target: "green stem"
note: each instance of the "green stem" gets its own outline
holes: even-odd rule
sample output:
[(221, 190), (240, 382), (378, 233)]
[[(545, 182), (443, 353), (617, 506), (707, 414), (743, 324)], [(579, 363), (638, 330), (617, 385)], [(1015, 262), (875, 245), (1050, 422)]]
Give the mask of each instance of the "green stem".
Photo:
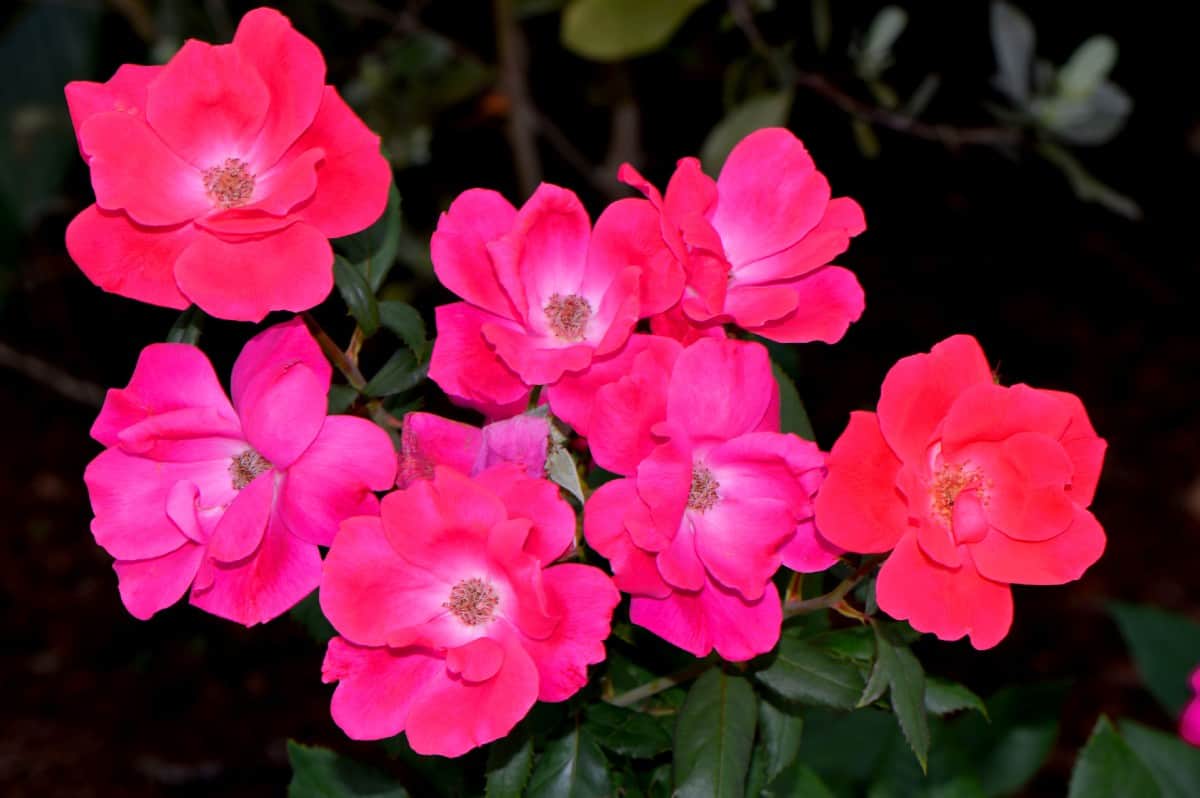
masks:
[(666, 690), (695, 678), (712, 667), (716, 663), (709, 660), (699, 660), (694, 663), (671, 674), (658, 678), (618, 695), (605, 699), (607, 703), (622, 707), (628, 707)]
[(784, 618), (792, 617), (834, 607), (843, 601), (845, 596), (869, 575), (884, 558), (880, 556), (872, 556), (864, 559), (856, 572), (842, 581), (829, 593), (810, 599), (796, 599), (787, 601), (784, 606)]

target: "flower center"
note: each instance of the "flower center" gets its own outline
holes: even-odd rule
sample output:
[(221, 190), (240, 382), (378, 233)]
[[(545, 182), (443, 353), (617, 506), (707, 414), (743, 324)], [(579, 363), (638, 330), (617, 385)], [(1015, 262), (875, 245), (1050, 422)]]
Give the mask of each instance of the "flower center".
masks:
[(968, 465), (957, 465), (945, 464), (936, 472), (931, 488), (932, 507), (933, 513), (949, 527), (952, 523), (954, 504), (962, 491), (975, 491), (981, 502), (987, 504), (987, 492), (990, 482), (979, 468)]
[(249, 201), (255, 187), (255, 176), (248, 171), (248, 164), (236, 158), (226, 158), (223, 162), (207, 169), (203, 172), (204, 187), (211, 200), (222, 208), (227, 209), (243, 205)]
[(692, 476), (687, 505), (688, 509), (703, 513), (712, 508), (720, 497), (718, 491), (720, 485), (711, 472), (706, 466), (698, 463), (693, 466)]
[(551, 330), (560, 340), (577, 341), (583, 338), (593, 310), (587, 300), (577, 294), (563, 295), (555, 293), (550, 298), (544, 309)]
[(461, 581), (452, 588), (449, 598), (442, 606), (448, 609), (465, 625), (473, 626), (490, 621), (499, 602), (499, 596), (491, 585), (478, 578), (473, 578)]
[(232, 458), (228, 469), (231, 476), (233, 488), (240, 491), (248, 485), (261, 474), (271, 469), (273, 465), (254, 449), (248, 449)]

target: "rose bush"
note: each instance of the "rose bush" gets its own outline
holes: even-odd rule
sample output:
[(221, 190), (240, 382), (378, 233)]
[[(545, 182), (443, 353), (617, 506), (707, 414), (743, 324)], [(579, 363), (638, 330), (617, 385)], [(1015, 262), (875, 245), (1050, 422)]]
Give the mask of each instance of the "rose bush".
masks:
[[(822, 794), (801, 747), (801, 706), (848, 713), (804, 712), (803, 731), (900, 772), (890, 752), (901, 739), (926, 769), (933, 739), (951, 749), (968, 723), (940, 717), (986, 704), (964, 686), (927, 676), (910, 646), (923, 632), (991, 649), (1013, 624), (1012, 585), (1057, 585), (1082, 577), (1104, 552), (1107, 536), (1090, 509), (1107, 447), (1074, 394), (998, 383), (976, 339), (958, 334), (895, 364), (884, 379), (876, 411), (856, 411), (828, 455), (815, 442), (781, 344), (839, 341), (866, 306), (856, 274), (834, 262), (867, 227), (857, 201), (835, 196), (802, 141), (781, 126), (746, 134), (712, 178), (684, 157), (662, 193), (627, 163), (617, 176), (644, 196), (614, 199), (594, 219), (572, 190), (543, 182), (518, 207), (491, 189), (469, 188), (448, 204), (429, 243), (433, 277), (459, 300), (436, 308), (432, 343), (420, 313), (381, 288), (401, 239), (395, 202), (384, 219), (385, 241), (334, 242), (341, 252), (370, 247), (364, 261), (338, 260), (336, 281), (356, 326), (344, 346), (320, 325), (324, 310), (271, 325), (249, 340), (233, 367), (229, 397), (197, 345), (162, 342), (145, 347), (127, 387), (110, 391), (91, 433), (105, 448), (86, 469), (95, 540), (114, 558), (121, 600), (141, 620), (180, 600), (248, 626), (275, 618), (320, 588), (304, 617), (331, 624), (319, 677), (332, 687), (331, 718), (349, 739), (384, 740), (417, 771), (424, 755), (464, 757), (456, 773), (483, 763), (488, 795), (547, 794)], [(324, 301), (334, 283), (333, 240), (364, 229), (383, 213), (393, 183), (378, 140), (325, 81), (323, 56), (275, 10), (249, 12), (228, 46), (189, 41), (164, 67), (123, 66), (107, 83), (70, 83), (67, 102), (97, 198), (67, 229), (69, 253), (97, 286), (137, 300), (236, 321), (262, 321), (272, 310), (305, 311)], [(1179, 721), (1184, 739), (1200, 740), (1195, 702)], [(866, 706), (889, 711), (898, 722), (883, 729)]]

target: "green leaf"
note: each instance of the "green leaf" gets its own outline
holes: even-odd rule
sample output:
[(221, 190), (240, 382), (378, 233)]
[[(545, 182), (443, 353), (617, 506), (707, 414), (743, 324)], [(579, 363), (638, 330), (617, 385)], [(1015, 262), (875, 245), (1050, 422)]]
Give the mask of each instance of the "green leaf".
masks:
[(654, 51), (663, 46), (694, 9), (703, 4), (704, 0), (571, 0), (562, 16), (561, 37), (564, 47), (579, 55), (597, 61), (616, 61)]
[(288, 757), (293, 773), (288, 789), (288, 798), (407, 798), (408, 794), (404, 788), (382, 773), (323, 748), (306, 746), (290, 740), (287, 744)]
[(407, 772), (417, 779), (423, 780), (429, 786), (421, 785), (421, 795), (436, 795), (445, 798), (460, 798), (468, 794), (465, 785), (465, 768), (459, 767), (447, 766), (454, 761), (440, 756), (419, 754), (412, 749), (405, 734), (401, 733), (379, 741), (380, 747), (393, 759), (399, 759), (404, 765)]
[(429, 349), (425, 324), (419, 312), (408, 303), (392, 300), (378, 302), (378, 310), (380, 323), (393, 333), (409, 347), (418, 360), (423, 360)]
[(872, 126), (867, 122), (857, 117), (851, 120), (851, 129), (857, 146), (861, 154), (868, 159), (875, 159), (880, 155), (881, 146)]
[(772, 370), (780, 391), (781, 431), (785, 433), (794, 433), (809, 441), (815, 441), (815, 434), (803, 403), (792, 380), (780, 365), (772, 362)]
[(928, 770), (928, 758), (930, 735), (925, 705), (925, 675), (920, 663), (910, 649), (905, 645), (883, 624), (874, 624), (877, 652), (876, 663), (864, 694), (864, 699), (878, 681), (886, 682), (891, 705), (906, 740), (924, 771)]
[(893, 63), (892, 48), (907, 26), (908, 16), (904, 9), (894, 5), (888, 5), (881, 9), (874, 17), (863, 40), (862, 46), (856, 54), (856, 69), (859, 76), (866, 80), (875, 80)]
[(1117, 733), (1105, 716), (1100, 716), (1088, 741), (1078, 757), (1070, 781), (1069, 798), (1125, 798), (1132, 795), (1141, 798), (1158, 798), (1161, 794), (1151, 774), (1133, 751)]
[[(895, 744), (903, 748), (904, 762), (917, 771), (915, 762), (902, 739), (895, 721), (886, 713), (872, 708), (849, 712), (814, 709), (805, 711), (805, 728), (798, 760), (811, 764), (829, 784), (840, 784), (850, 782), (865, 787)], [(856, 792), (842, 791), (858, 795), (865, 794), (865, 789)]]
[(795, 762), (768, 785), (762, 792), (763, 798), (795, 798), (799, 796), (806, 798), (835, 798), (834, 794), (811, 768), (800, 762)]
[(338, 633), (323, 614), (319, 602), (318, 592), (314, 590), (291, 609), (288, 614), (293, 620), (303, 626), (314, 640), (323, 645)]
[(932, 101), (941, 85), (941, 79), (938, 74), (927, 74), (905, 103), (902, 111), (905, 115), (915, 119), (921, 116)]
[(1190, 619), (1151, 607), (1114, 602), (1109, 608), (1131, 652), (1139, 673), (1149, 690), (1172, 717), (1177, 717), (1190, 697), (1189, 676), (1200, 660), (1200, 625)]
[(1063, 684), (1051, 683), (1005, 688), (987, 700), (990, 722), (979, 714), (962, 715), (947, 725), (950, 735), (965, 747), (974, 764), (973, 770), (988, 795), (1009, 795), (1022, 789), (1040, 768), (1052, 749), (1057, 735), (1059, 712), (1066, 689)]
[(336, 256), (334, 262), (334, 278), (340, 294), (365, 336), (370, 337), (379, 329), (379, 311), (374, 293), (361, 272), (351, 263), (342, 256)]
[(987, 718), (987, 707), (981, 698), (963, 685), (938, 677), (927, 676), (925, 686), (925, 706), (928, 711), (936, 715), (943, 716), (967, 709), (974, 709)]
[(760, 95), (750, 98), (732, 110), (710, 131), (701, 148), (701, 160), (704, 168), (709, 174), (716, 175), (731, 151), (744, 137), (762, 128), (786, 125), (794, 94), (789, 90)]
[(1034, 27), (1024, 13), (1009, 3), (996, 1), (991, 4), (991, 37), (997, 63), (998, 71), (994, 81), (998, 89), (1019, 106), (1027, 105), (1031, 88), (1030, 72), (1034, 54), (1035, 36)]
[(823, 54), (827, 51), (832, 38), (832, 18), (829, 0), (813, 0), (811, 10), (811, 21), (814, 43), (818, 51)]
[(607, 798), (612, 792), (607, 763), (601, 750), (588, 732), (577, 725), (567, 734), (551, 741), (538, 759), (529, 782), (526, 798)]
[(547, 476), (553, 482), (566, 490), (582, 504), (585, 500), (576, 462), (567, 449), (561, 445), (557, 444), (552, 446), (547, 456), (546, 465)]
[(1030, 105), (1030, 110), (1040, 124), (1068, 143), (1088, 146), (1102, 144), (1114, 137), (1123, 127), (1133, 107), (1132, 101), (1124, 91), (1108, 81), (1104, 81), (1087, 95), (1077, 96), (1062, 93), (1035, 98)]
[(333, 415), (344, 413), (353, 403), (359, 394), (354, 388), (348, 385), (335, 384), (330, 386), (328, 397), (328, 413)]
[(486, 770), (486, 798), (520, 798), (531, 773), (533, 758), (533, 744), (530, 736), (523, 728), (519, 727), (507, 735), (489, 746)]
[(820, 632), (805, 639), (810, 645), (825, 650), (837, 658), (865, 663), (870, 663), (875, 657), (874, 635), (869, 626), (858, 625), (829, 631)]
[(786, 701), (823, 706), (839, 709), (854, 709), (864, 689), (864, 678), (856, 666), (833, 656), (830, 652), (804, 641), (784, 637), (770, 666), (754, 675), (757, 680)]
[(651, 758), (671, 748), (671, 737), (656, 719), (644, 713), (605, 703), (598, 703), (586, 708), (584, 727), (601, 746), (620, 755), (636, 758)]
[(1083, 201), (1096, 203), (1119, 215), (1132, 220), (1140, 219), (1142, 215), (1141, 209), (1133, 199), (1118, 192), (1095, 177), (1072, 155), (1063, 148), (1048, 141), (1041, 141), (1037, 146), (1037, 151), (1060, 170), (1068, 180), (1076, 196)]
[(386, 208), (380, 218), (368, 228), (356, 234), (337, 240), (337, 248), (361, 275), (373, 294), (378, 292), (395, 262), (400, 244), (402, 225), (400, 210), (400, 196), (394, 182), (390, 186)]
[(425, 378), (428, 370), (428, 364), (418, 364), (413, 354), (407, 350), (402, 350), (395, 353), (365, 385), (362, 392), (370, 397), (381, 397), (399, 393), (413, 388)]
[(1116, 43), (1110, 36), (1098, 35), (1089, 38), (1078, 47), (1057, 75), (1058, 87), (1063, 94), (1080, 97), (1090, 95), (1108, 76), (1116, 62), (1118, 54), (1118, 48)]
[(674, 795), (680, 798), (739, 798), (744, 795), (744, 785), (750, 761), (758, 704), (753, 689), (745, 679), (727, 674), (718, 667), (705, 672), (693, 685), (679, 713), (676, 726), (674, 772), (676, 788)]
[(168, 332), (165, 341), (173, 343), (197, 344), (202, 334), (205, 315), (198, 306), (192, 305), (183, 311), (176, 320)]
[(803, 727), (803, 718), (799, 714), (788, 712), (778, 708), (767, 700), (761, 700), (759, 706), (759, 737), (765, 756), (767, 782), (772, 783), (796, 758), (800, 749)]
[(1163, 798), (1196, 798), (1200, 793), (1200, 750), (1182, 741), (1177, 734), (1163, 732), (1132, 721), (1124, 720), (1120, 722), (1120, 732), (1125, 741), (1151, 773), (1157, 784)]

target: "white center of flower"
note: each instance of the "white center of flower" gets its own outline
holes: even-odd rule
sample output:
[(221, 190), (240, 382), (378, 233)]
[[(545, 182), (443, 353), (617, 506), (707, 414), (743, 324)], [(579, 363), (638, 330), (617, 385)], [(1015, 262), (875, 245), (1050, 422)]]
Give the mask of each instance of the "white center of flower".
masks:
[(448, 609), (465, 625), (473, 626), (490, 621), (499, 602), (499, 597), (493, 586), (478, 578), (472, 578), (458, 582), (452, 589), (449, 598), (442, 606)]
[(702, 513), (712, 508), (720, 498), (718, 491), (720, 485), (708, 468), (700, 463), (696, 463), (693, 468), (687, 505), (688, 509)]
[(247, 449), (232, 458), (228, 470), (231, 476), (233, 488), (240, 491), (248, 485), (261, 474), (271, 469), (273, 465), (254, 449)]
[(252, 196), (255, 184), (255, 176), (249, 172), (248, 164), (236, 158), (227, 158), (223, 162), (207, 169), (202, 173), (205, 190), (212, 201), (223, 209), (228, 209), (246, 204)]
[(586, 327), (592, 313), (592, 308), (585, 298), (576, 294), (564, 296), (555, 292), (550, 298), (544, 309), (551, 331), (560, 339), (570, 341), (582, 340), (586, 332)]

